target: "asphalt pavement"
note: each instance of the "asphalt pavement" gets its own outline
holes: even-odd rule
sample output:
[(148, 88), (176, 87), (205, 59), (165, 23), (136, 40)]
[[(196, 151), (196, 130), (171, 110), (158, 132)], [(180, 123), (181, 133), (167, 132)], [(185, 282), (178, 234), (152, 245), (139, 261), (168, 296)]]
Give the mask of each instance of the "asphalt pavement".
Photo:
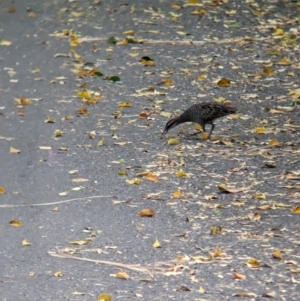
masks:
[[(106, 293), (114, 300), (188, 300), (192, 301), (255, 300), (299, 301), (300, 281), (300, 179), (299, 140), (300, 116), (298, 106), (300, 97), (299, 78), (300, 68), (299, 30), (300, 3), (296, 1), (165, 1), (102, 1), (94, 0), (16, 1), (0, 0), (0, 15), (0, 299), (4, 301), (29, 300), (100, 300), (100, 295)], [(183, 124), (173, 129), (165, 136), (161, 135), (167, 121), (193, 104), (205, 101), (216, 101), (236, 106), (239, 113), (217, 120), (211, 141), (206, 141), (201, 135), (189, 137), (196, 130), (193, 124)]]

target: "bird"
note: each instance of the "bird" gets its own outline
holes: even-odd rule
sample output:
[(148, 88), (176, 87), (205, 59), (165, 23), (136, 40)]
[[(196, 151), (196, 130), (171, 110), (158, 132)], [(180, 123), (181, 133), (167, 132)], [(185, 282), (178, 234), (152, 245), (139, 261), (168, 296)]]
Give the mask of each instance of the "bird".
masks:
[(211, 128), (207, 139), (209, 139), (213, 131), (215, 126), (213, 122), (215, 119), (223, 117), (237, 112), (237, 109), (234, 107), (215, 102), (202, 102), (204, 103), (195, 104), (190, 107), (182, 113), (182, 114), (171, 119), (166, 123), (165, 128), (162, 134), (164, 135), (172, 128), (182, 123), (188, 122), (192, 122), (200, 124), (204, 132), (206, 132), (205, 127), (206, 124), (211, 124)]

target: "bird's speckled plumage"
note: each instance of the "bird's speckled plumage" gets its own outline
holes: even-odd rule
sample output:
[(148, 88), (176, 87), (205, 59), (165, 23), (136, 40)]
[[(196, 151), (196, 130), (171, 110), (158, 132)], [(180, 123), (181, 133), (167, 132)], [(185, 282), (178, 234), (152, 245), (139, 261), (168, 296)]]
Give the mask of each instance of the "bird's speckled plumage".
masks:
[(209, 139), (214, 128), (213, 120), (223, 117), (230, 114), (236, 113), (237, 109), (236, 108), (219, 103), (215, 102), (205, 102), (203, 103), (195, 104), (190, 107), (180, 115), (168, 121), (165, 127), (163, 134), (165, 134), (172, 128), (176, 126), (181, 123), (188, 122), (193, 122), (197, 123), (201, 125), (204, 132), (205, 132), (205, 124), (211, 124), (212, 126), (208, 138)]

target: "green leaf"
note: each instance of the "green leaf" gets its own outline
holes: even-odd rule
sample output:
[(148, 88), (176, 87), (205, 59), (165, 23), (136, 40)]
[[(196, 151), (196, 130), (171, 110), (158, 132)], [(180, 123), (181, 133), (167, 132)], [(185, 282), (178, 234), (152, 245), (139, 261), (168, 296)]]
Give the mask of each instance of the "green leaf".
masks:
[(121, 80), (119, 76), (113, 76), (109, 78), (110, 81), (115, 82), (120, 82)]
[(117, 39), (114, 37), (112, 36), (108, 38), (107, 42), (110, 44), (116, 44), (117, 43)]
[(98, 77), (102, 77), (104, 75), (99, 71), (95, 71), (93, 75)]

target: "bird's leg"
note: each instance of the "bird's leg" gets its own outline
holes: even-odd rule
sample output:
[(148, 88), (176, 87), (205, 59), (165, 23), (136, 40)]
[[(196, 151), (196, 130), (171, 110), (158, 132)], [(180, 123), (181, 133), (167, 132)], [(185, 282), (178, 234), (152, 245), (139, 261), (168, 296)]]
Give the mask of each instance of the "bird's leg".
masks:
[[(201, 132), (198, 132), (188, 135), (188, 137), (194, 136), (199, 134)], [(205, 127), (206, 126), (201, 124), (202, 130), (201, 134), (202, 132), (206, 132)]]
[(211, 125), (211, 129), (209, 134), (207, 138), (209, 140), (214, 129), (215, 126), (212, 121)]

